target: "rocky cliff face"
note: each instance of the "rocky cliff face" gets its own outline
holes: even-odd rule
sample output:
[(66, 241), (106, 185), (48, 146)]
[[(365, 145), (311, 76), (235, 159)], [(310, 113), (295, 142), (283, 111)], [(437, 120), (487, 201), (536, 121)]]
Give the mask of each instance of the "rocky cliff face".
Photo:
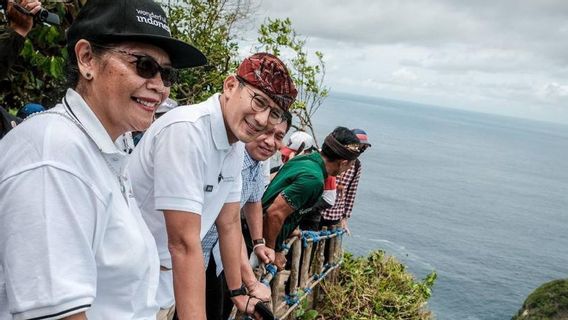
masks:
[(568, 279), (561, 279), (549, 282), (542, 285), (530, 294), (525, 301), (522, 307), (517, 314), (511, 320), (543, 320), (547, 319), (554, 320), (563, 320), (568, 319)]

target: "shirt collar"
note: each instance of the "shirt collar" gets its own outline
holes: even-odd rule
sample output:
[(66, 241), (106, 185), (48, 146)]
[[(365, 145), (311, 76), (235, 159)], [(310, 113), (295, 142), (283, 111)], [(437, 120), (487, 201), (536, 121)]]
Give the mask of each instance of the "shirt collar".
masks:
[[(112, 140), (110, 136), (98, 118), (80, 95), (72, 89), (68, 89), (64, 100), (65, 109), (69, 112), (71, 116), (77, 119), (87, 134), (93, 141), (96, 144), (100, 151), (106, 154), (112, 154), (121, 153)], [(65, 104), (66, 100), (68, 105)]]
[(324, 159), (323, 158), (319, 152), (314, 152), (310, 155), (314, 161), (319, 164), (322, 170), (324, 178), (327, 178), (328, 176), (326, 168)]
[(209, 104), (211, 113), (211, 126), (212, 134), (215, 145), (217, 149), (221, 150), (225, 150), (229, 149), (231, 145), (229, 142), (222, 111), (220, 101), (220, 94), (216, 93), (208, 99)]
[(243, 169), (252, 168), (256, 167), (260, 163), (259, 161), (252, 158), (247, 150), (245, 149), (243, 164)]

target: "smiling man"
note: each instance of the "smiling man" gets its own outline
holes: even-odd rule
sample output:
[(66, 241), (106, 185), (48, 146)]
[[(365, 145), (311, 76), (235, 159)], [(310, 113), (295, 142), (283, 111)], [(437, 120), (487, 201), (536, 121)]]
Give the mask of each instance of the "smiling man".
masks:
[[(243, 233), (245, 237), (262, 240), (262, 211), (261, 200), (264, 190), (265, 182), (260, 163), (274, 155), (281, 146), (283, 139), (291, 125), (291, 117), (287, 121), (276, 125), (253, 141), (245, 145), (244, 161), (241, 173), (243, 184), (240, 203), (241, 210), (251, 227), (249, 232)], [(207, 293), (206, 300), (208, 320), (227, 319), (232, 309), (232, 305), (225, 288), (223, 269), (219, 248), (217, 229), (213, 226), (202, 241), (203, 250), (205, 262), (208, 266), (206, 272), (206, 285)], [(270, 300), (270, 289), (257, 280), (249, 263), (247, 252), (243, 244), (241, 259), (241, 270), (243, 283), (251, 296), (264, 301)], [(259, 244), (255, 249), (255, 253), (261, 261), (268, 263), (274, 260), (274, 250)]]
[(158, 290), (158, 302), (162, 308), (158, 319), (172, 319), (175, 304), (179, 319), (205, 319), (205, 273), (201, 241), (214, 222), (218, 230), (221, 255), (227, 274), (227, 286), (233, 293), (231, 299), (240, 310), (252, 315), (255, 303), (247, 303), (249, 298), (241, 288), (240, 256), (242, 239), (239, 214), (241, 191), (241, 174), (244, 152), (244, 144), (252, 141), (289, 117), (288, 110), (298, 93), (285, 66), (276, 56), (260, 53), (245, 59), (238, 68), (236, 75), (229, 76), (225, 79), (222, 92), (197, 105), (179, 107), (169, 112), (155, 122), (147, 131), (132, 155), (129, 169), (132, 175), (133, 189), (144, 218), (156, 240), (161, 263), (160, 284)]

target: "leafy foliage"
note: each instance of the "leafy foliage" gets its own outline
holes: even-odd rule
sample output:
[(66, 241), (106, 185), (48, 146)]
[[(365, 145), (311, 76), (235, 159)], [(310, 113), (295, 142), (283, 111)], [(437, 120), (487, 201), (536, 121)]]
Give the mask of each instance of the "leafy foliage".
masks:
[[(238, 46), (235, 29), (239, 23), (246, 21), (253, 9), (252, 0), (180, 0), (178, 1), (161, 1), (170, 17), (170, 24), (173, 37), (189, 42), (204, 52), (209, 62), (207, 66), (181, 72), (181, 83), (172, 88), (171, 97), (183, 104), (203, 101), (213, 93), (221, 91), (224, 78), (237, 67)], [(61, 26), (36, 25), (26, 39), (25, 46), (8, 79), (0, 81), (0, 105), (17, 109), (29, 102), (38, 102), (49, 108), (60, 100), (66, 88), (65, 66), (67, 57), (64, 30), (69, 26), (77, 12), (78, 3), (53, 5), (43, 4), (46, 8), (57, 13), (64, 18)]]
[[(295, 310), (293, 314), (294, 314), (295, 319), (306, 320), (312, 320), (316, 319), (319, 314), (317, 310), (311, 309), (309, 309), (309, 304), (308, 299), (303, 299), (298, 305)], [(298, 291), (298, 298), (300, 299), (305, 295), (307, 294), (302, 291)]]
[(222, 91), (223, 81), (227, 75), (235, 70), (240, 61), (237, 60), (238, 50), (236, 27), (248, 19), (252, 11), (253, 5), (250, 0), (181, 0), (172, 5), (168, 4), (166, 8), (169, 13), (172, 36), (192, 44), (203, 52), (208, 59), (208, 66), (196, 68), (182, 72), (180, 83), (172, 89), (171, 98), (182, 104), (188, 104), (203, 101), (214, 93)]
[(291, 108), (291, 112), (297, 117), (299, 124), (295, 124), (296, 129), (305, 131), (309, 130), (314, 138), (316, 138), (312, 121), (314, 115), (322, 104), (324, 99), (329, 95), (329, 89), (324, 85), (325, 73), (325, 65), (322, 52), (314, 51), (315, 63), (310, 62), (308, 51), (305, 47), (306, 41), (299, 36), (294, 30), (290, 19), (272, 19), (268, 18), (259, 28), (259, 33), (257, 51), (265, 51), (276, 55), (285, 60), (287, 52), (292, 55), (287, 64), (290, 68), (291, 74), (298, 89), (298, 98)]
[(325, 293), (321, 309), (324, 319), (336, 320), (343, 319), (347, 320), (410, 319), (415, 320), (432, 319), (431, 312), (425, 308), (427, 301), (430, 297), (437, 276), (435, 272), (430, 273), (422, 282), (416, 281), (412, 275), (406, 271), (406, 267), (393, 257), (388, 256), (382, 251), (374, 251), (367, 257), (354, 258), (351, 254), (345, 253), (344, 262), (339, 273), (339, 280), (335, 283), (324, 282), (322, 287)]
[[(64, 19), (62, 26), (36, 25), (28, 35), (21, 53), (7, 78), (0, 81), (0, 105), (6, 106), (12, 109), (17, 109), (29, 102), (36, 102), (48, 106), (55, 104), (63, 95), (65, 88), (65, 75), (64, 68), (67, 56), (67, 52), (65, 48), (65, 41), (64, 28), (69, 25)], [(67, 13), (66, 6), (62, 4), (50, 5), (43, 6), (52, 11), (57, 12), (63, 17)]]

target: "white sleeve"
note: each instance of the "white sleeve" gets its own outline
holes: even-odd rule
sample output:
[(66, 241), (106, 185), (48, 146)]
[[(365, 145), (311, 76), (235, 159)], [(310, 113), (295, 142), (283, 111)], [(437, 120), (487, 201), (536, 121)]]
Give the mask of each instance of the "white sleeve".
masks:
[(154, 176), (155, 210), (175, 210), (191, 212), (201, 214), (203, 210), (205, 171), (206, 160), (203, 153), (204, 143), (208, 143), (200, 139), (205, 135), (199, 129), (186, 122), (172, 124), (160, 131), (154, 139), (154, 152), (153, 156), (154, 164)]
[(4, 178), (0, 183), (0, 277), (5, 283), (5, 297), (8, 301), (0, 302), (0, 309), (7, 309), (14, 319), (47, 318), (69, 315), (84, 311), (90, 307), (96, 295), (97, 271), (93, 249), (97, 246), (94, 242), (100, 235), (96, 227), (105, 216), (105, 206), (101, 195), (83, 179), (58, 165), (40, 164)]
[(331, 206), (333, 207), (336, 201), (336, 189), (332, 189), (330, 190), (325, 190), (323, 191), (322, 196), (323, 200)]
[(225, 202), (225, 203), (229, 203), (240, 202), (241, 198), (242, 188), (242, 176), (239, 172), (239, 174), (236, 174), (236, 178), (231, 187), (231, 190)]
[(244, 148), (245, 144), (241, 142), (237, 142), (234, 152), (235, 157), (233, 166), (236, 168), (235, 179), (232, 184), (230, 191), (226, 199), (225, 203), (229, 203), (240, 202), (242, 194), (242, 185), (243, 183), (241, 171), (242, 169), (244, 158), (245, 149)]

